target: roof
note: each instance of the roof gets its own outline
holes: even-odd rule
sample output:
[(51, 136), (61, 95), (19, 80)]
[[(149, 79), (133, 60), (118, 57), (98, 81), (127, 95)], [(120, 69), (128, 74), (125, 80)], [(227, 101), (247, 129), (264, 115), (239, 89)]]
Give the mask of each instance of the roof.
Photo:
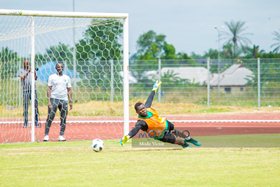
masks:
[(202, 67), (166, 67), (167, 68), (162, 68), (162, 74), (169, 72), (172, 72), (176, 74), (179, 78), (188, 80), (193, 83), (197, 83), (202, 84), (207, 82), (208, 76), (208, 71), (206, 68)]
[(242, 64), (235, 64), (231, 66), (219, 75), (220, 74), (215, 74), (213, 75), (211, 80), (210, 83), (211, 86), (219, 86), (217, 85), (224, 86), (242, 86), (246, 85), (249, 81), (250, 80), (252, 80), (253, 76), (254, 76), (252, 71), (242, 66)]

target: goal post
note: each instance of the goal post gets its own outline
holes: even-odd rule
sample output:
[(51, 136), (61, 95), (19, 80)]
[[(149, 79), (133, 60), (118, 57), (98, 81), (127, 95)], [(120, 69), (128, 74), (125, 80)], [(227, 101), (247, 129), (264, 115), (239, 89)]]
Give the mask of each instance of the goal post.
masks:
[[(103, 112), (93, 110), (98, 110), (98, 105), (109, 105), (115, 102), (117, 106), (122, 105), (122, 118), (116, 122), (122, 124), (121, 131), (117, 136), (128, 133), (129, 127), (129, 79), (128, 75), (129, 61), (129, 37), (128, 28), (129, 26), (128, 13), (102, 13), (80, 12), (37, 11), (25, 10), (12, 10), (0, 9), (0, 70), (1, 80), (0, 122), (1, 128), (13, 128), (18, 127), (22, 133), (20, 136), (25, 137), (24, 141), (29, 141), (33, 142), (42, 138), (45, 121), (47, 114), (47, 104), (46, 93), (48, 76), (56, 72), (54, 67), (57, 62), (62, 62), (64, 65), (64, 73), (71, 77), (74, 94), (74, 115), (68, 114), (67, 123), (75, 124), (96, 122), (90, 116)], [(28, 125), (27, 130), (21, 129), (24, 124), (24, 108), (25, 102), (22, 96), (23, 88), (19, 76), (22, 68), (24, 59), (30, 62), (30, 76), (34, 78), (36, 73), (38, 80), (31, 79), (31, 98), (28, 110)], [(11, 133), (0, 140), (3, 142), (23, 141), (16, 138), (20, 135)], [(96, 121), (106, 123), (111, 120), (110, 111), (105, 111), (101, 118)], [(41, 124), (41, 128), (35, 128), (38, 120)], [(91, 103), (96, 106), (92, 108), (88, 107)], [(80, 106), (79, 110), (75, 109), (75, 105)], [(40, 117), (36, 121), (36, 113)], [(108, 106), (109, 110), (114, 106)], [(59, 112), (55, 115), (59, 117)], [(59, 119), (55, 122), (59, 124)]]

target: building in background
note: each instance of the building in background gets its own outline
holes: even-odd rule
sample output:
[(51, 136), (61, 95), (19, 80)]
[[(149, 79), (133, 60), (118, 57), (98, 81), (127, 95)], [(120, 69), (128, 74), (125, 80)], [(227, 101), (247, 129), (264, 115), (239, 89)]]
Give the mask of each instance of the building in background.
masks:
[(212, 89), (216, 89), (220, 88), (225, 93), (235, 93), (242, 92), (246, 89), (246, 85), (252, 80), (254, 76), (252, 71), (246, 68), (241, 64), (234, 64), (231, 66), (219, 75), (220, 74), (212, 74), (212, 79), (211, 77), (210, 85)]

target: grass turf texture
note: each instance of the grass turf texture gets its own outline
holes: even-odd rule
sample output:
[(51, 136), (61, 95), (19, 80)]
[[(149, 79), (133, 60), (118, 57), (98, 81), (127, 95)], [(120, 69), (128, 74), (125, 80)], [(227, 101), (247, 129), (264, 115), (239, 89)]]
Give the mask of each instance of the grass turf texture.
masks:
[(280, 182), (280, 151), (279, 144), (280, 134), (275, 135), (248, 135), (250, 140), (256, 139), (255, 145), (260, 145), (258, 142), (266, 141), (275, 148), (261, 147), (248, 148), (234, 147), (218, 147), (213, 148), (205, 147), (220, 142), (233, 142), (242, 144), (245, 136), (220, 136), (198, 137), (198, 139), (206, 146), (200, 148), (174, 149), (167, 148), (155, 149), (151, 148), (147, 149), (135, 148), (131, 147), (130, 143), (122, 147), (119, 145), (117, 140), (109, 140), (105, 141), (105, 148), (102, 152), (96, 153), (90, 147), (91, 141), (56, 142), (40, 143), (0, 144), (0, 165), (1, 163), (0, 176), (1, 186), (94, 186), (247, 186), (279, 186)]

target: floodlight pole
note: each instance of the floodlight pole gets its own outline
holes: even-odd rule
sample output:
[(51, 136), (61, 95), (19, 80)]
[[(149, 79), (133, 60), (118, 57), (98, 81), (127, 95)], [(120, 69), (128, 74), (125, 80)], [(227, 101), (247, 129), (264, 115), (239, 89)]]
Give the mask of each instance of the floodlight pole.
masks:
[(218, 95), (219, 97), (220, 89), (220, 31), (218, 27), (215, 27), (215, 29), (217, 32), (217, 38), (218, 36), (217, 40), (218, 38), (217, 42), (218, 46), (217, 47), (218, 55), (217, 59), (218, 57), (218, 64), (217, 68), (218, 72), (218, 82), (217, 80), (218, 86)]

